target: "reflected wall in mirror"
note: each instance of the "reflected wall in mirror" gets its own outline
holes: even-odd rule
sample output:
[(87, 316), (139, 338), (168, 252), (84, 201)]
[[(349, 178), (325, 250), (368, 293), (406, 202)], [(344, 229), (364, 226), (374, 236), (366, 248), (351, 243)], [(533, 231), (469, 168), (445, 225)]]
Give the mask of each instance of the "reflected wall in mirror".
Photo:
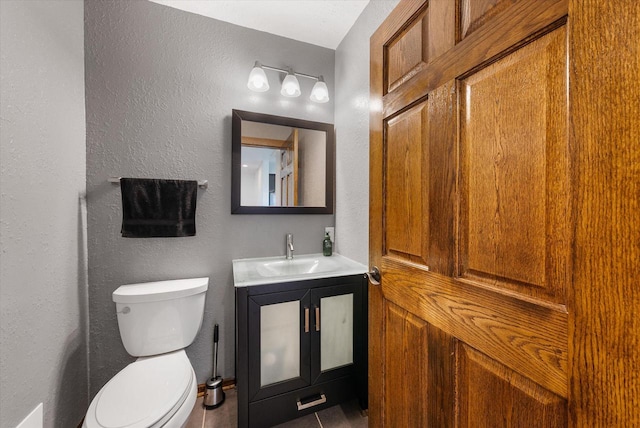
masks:
[(231, 212), (235, 214), (303, 214), (333, 214), (333, 182), (334, 130), (332, 124), (316, 122), (236, 110), (232, 110), (232, 203)]

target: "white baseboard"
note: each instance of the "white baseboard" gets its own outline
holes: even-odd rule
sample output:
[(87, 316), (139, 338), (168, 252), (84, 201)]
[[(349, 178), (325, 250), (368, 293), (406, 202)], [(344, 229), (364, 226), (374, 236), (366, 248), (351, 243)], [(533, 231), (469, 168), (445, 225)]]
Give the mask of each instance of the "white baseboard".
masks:
[(40, 403), (16, 428), (43, 428), (43, 403)]

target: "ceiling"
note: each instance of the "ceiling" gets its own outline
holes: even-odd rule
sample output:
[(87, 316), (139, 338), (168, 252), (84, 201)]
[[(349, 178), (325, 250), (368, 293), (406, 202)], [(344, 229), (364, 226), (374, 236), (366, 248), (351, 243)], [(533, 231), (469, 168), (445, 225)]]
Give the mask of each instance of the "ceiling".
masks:
[(157, 3), (250, 28), (332, 49), (336, 49), (339, 44), (370, 0), (149, 0)]

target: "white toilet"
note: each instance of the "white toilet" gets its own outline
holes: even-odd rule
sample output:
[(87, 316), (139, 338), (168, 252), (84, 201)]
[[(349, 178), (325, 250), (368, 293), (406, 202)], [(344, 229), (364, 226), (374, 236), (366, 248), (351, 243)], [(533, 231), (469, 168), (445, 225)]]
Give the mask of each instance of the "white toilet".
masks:
[(193, 369), (184, 349), (194, 341), (202, 323), (206, 293), (208, 286), (208, 277), (123, 285), (113, 292), (113, 300), (116, 304), (118, 324), (123, 344), (128, 353), (139, 358), (115, 375), (98, 393), (89, 406), (83, 426), (87, 428), (148, 428), (153, 427), (178, 428), (184, 426), (194, 406), (197, 394), (197, 381)]

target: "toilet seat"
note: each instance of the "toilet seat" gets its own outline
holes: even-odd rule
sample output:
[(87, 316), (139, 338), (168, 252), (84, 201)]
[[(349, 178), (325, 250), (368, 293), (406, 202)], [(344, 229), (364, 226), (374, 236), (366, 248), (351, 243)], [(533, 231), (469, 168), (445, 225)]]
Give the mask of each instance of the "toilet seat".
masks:
[(153, 428), (163, 426), (178, 410), (185, 402), (194, 388), (195, 378), (193, 370), (184, 350), (156, 356), (141, 358), (130, 364), (117, 374), (101, 389), (92, 402), (87, 413), (85, 421), (87, 427), (106, 428)]

